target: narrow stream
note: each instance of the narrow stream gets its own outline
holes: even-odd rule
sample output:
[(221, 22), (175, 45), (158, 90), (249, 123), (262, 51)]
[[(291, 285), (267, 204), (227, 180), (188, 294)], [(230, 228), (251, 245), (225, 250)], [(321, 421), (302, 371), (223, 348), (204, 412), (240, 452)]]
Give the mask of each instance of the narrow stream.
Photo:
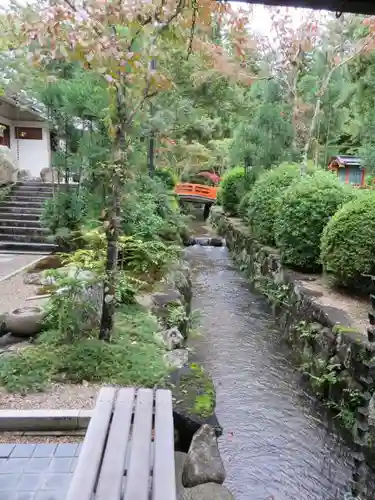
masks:
[[(349, 490), (352, 468), (351, 451), (329, 424), (313, 397), (303, 387), (298, 373), (288, 357), (288, 352), (280, 340), (280, 336), (265, 300), (251, 291), (246, 281), (234, 267), (225, 248), (218, 248), (193, 246), (186, 249), (186, 257), (192, 266), (194, 289), (193, 308), (199, 311), (202, 336), (192, 342), (198, 357), (213, 377), (217, 391), (217, 416), (225, 431), (219, 441), (227, 473), (226, 485), (230, 488), (237, 500), (341, 500)], [(200, 234), (204, 236), (205, 232), (201, 227)]]

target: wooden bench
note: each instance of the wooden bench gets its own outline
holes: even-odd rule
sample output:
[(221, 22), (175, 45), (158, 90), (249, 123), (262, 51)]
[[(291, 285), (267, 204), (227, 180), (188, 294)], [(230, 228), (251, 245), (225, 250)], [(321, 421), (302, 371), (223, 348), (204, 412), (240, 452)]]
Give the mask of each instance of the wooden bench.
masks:
[(89, 424), (69, 490), (67, 496), (67, 500), (176, 500), (173, 417), (171, 392), (167, 390), (160, 390), (124, 388), (118, 390), (113, 388), (103, 388), (99, 394), (94, 412)]

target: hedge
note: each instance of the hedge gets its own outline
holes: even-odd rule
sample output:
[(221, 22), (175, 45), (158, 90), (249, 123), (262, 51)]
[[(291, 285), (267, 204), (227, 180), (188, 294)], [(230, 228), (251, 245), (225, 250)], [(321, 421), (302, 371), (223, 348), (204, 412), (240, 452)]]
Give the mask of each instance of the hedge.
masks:
[(276, 245), (280, 250), (283, 263), (307, 271), (316, 271), (321, 268), (320, 257), (320, 246), (323, 229), (329, 220), (342, 205), (353, 198), (356, 194), (353, 188), (340, 182), (337, 177), (330, 172), (317, 169), (311, 176), (305, 176), (290, 186), (279, 198), (274, 228)]
[(239, 204), (246, 190), (245, 183), (245, 169), (241, 167), (235, 167), (225, 173), (220, 185), (220, 202), (224, 209), (224, 211), (233, 216), (238, 215), (238, 210)]
[(247, 203), (248, 207), (246, 219), (254, 236), (258, 239), (260, 243), (271, 245), (275, 245), (274, 234), (274, 224), (276, 216), (277, 204), (278, 198), (282, 192), (300, 177), (300, 167), (296, 164), (283, 164), (273, 169), (262, 173), (254, 184), (252, 189), (250, 198)]
[(363, 274), (375, 275), (375, 193), (369, 193), (365, 196), (360, 196), (356, 199), (346, 204), (333, 216), (324, 229), (321, 242), (321, 260), (325, 272), (333, 278), (334, 284), (345, 287), (366, 294), (373, 289), (373, 284), (370, 279), (363, 276)]

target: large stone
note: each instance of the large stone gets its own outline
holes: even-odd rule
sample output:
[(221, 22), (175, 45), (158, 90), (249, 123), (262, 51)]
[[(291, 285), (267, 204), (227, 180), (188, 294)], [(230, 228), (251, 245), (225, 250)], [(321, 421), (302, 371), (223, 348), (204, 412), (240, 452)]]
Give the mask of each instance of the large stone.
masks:
[(215, 412), (216, 397), (214, 385), (212, 380), (208, 373), (198, 364), (193, 363), (174, 370), (163, 383), (162, 386), (171, 390), (173, 399), (174, 422), (179, 438), (179, 450), (187, 453), (194, 435), (202, 425), (209, 424), (214, 428), (217, 436), (222, 435), (222, 429), (216, 417)]
[[(152, 295), (152, 304), (151, 312), (157, 317), (164, 328), (177, 327), (185, 339), (187, 335), (188, 323), (188, 318), (186, 308), (184, 304), (184, 299), (181, 293), (170, 285), (164, 285), (162, 290), (157, 292)], [(173, 309), (179, 313), (177, 314), (173, 314)], [(175, 317), (176, 321), (172, 321)]]
[(176, 484), (177, 498), (182, 490), (183, 490), (182, 477), (187, 455), (186, 453), (177, 451), (174, 455), (175, 457), (175, 476)]
[(56, 269), (61, 267), (62, 266), (61, 257), (55, 254), (52, 254), (45, 257), (44, 257), (27, 270), (28, 273), (38, 273), (38, 272), (50, 269)]
[(170, 351), (181, 348), (184, 342), (184, 338), (181, 333), (177, 327), (173, 327), (166, 330), (160, 331), (155, 332), (154, 336), (156, 341)]
[(175, 349), (175, 350), (168, 352), (164, 355), (164, 360), (166, 364), (167, 367), (171, 369), (177, 369), (181, 368), (186, 365), (187, 365), (189, 356), (188, 350), (186, 349)]
[(183, 489), (178, 497), (178, 500), (234, 500), (234, 496), (232, 494), (225, 486), (214, 483), (209, 483), (201, 485), (191, 488), (187, 488)]
[(5, 327), (7, 331), (12, 333), (16, 337), (30, 337), (35, 335), (41, 331), (43, 320), (45, 316), (45, 312), (42, 308), (34, 306), (35, 307), (22, 307), (14, 310), (7, 314), (5, 321)]
[(192, 287), (191, 274), (189, 266), (186, 261), (180, 261), (170, 270), (165, 279), (166, 283), (170, 284), (182, 294), (186, 308), (187, 313), (190, 314), (191, 303), (192, 295)]
[(26, 273), (24, 276), (23, 280), (24, 284), (29, 285), (37, 285), (39, 286), (45, 284), (44, 282), (43, 275), (42, 273)]
[(44, 168), (40, 171), (40, 177), (42, 181), (42, 182), (49, 183), (54, 182), (54, 178), (52, 169), (48, 167)]
[(17, 181), (17, 169), (15, 160), (9, 148), (5, 146), (0, 145), (0, 185), (8, 184)]
[(20, 170), (17, 174), (17, 181), (20, 182), (24, 182), (32, 179), (30, 172), (27, 170)]
[(7, 334), (8, 332), (6, 324), (6, 314), (0, 314), (0, 337), (1, 337)]
[(205, 424), (196, 432), (192, 440), (186, 460), (183, 472), (182, 480), (184, 487), (193, 487), (201, 484), (210, 483), (215, 483), (222, 484), (225, 479), (225, 471), (218, 447), (217, 439), (214, 429), (209, 425)]

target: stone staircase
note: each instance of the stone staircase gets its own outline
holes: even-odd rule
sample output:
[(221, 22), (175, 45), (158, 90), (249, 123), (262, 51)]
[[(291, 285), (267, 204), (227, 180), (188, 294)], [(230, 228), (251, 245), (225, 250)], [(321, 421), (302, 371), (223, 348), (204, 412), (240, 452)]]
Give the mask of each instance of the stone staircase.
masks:
[(48, 253), (56, 249), (56, 245), (48, 241), (48, 237), (50, 233), (48, 229), (42, 227), (40, 219), (45, 201), (53, 196), (53, 185), (35, 181), (30, 182), (16, 183), (7, 197), (0, 202), (0, 251), (18, 252), (27, 253)]

